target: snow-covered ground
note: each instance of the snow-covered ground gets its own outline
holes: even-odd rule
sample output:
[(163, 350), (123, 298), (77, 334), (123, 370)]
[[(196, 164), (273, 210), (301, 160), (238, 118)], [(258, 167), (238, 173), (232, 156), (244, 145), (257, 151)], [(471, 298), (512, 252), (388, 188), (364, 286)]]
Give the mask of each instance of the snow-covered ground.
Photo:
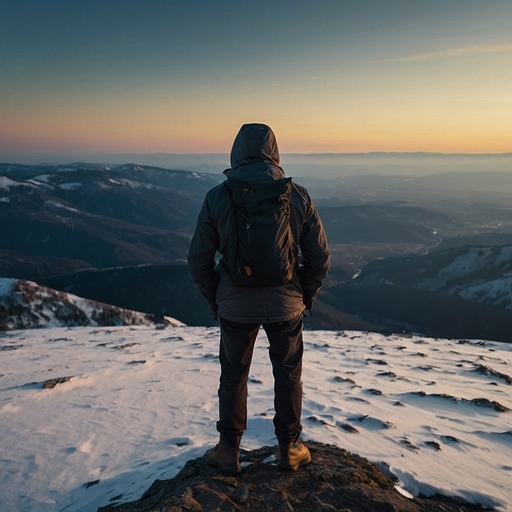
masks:
[[(155, 479), (172, 478), (189, 459), (199, 457), (217, 441), (218, 328), (169, 327), (165, 329), (139, 326), (106, 328), (62, 328), (0, 332), (0, 493), (3, 510), (10, 512), (93, 511), (100, 505), (138, 499)], [(512, 409), (512, 346), (493, 342), (435, 340), (417, 336), (405, 337), (356, 332), (313, 331), (305, 333), (303, 439), (335, 444), (378, 463), (384, 462), (400, 480), (403, 491), (413, 495), (441, 492), (504, 510), (512, 510), (512, 413), (505, 408)], [(272, 421), (273, 387), (266, 337), (262, 332), (257, 343), (250, 377), (248, 430), (241, 444), (248, 449), (275, 443)], [(44, 381), (63, 378), (55, 387), (43, 389)]]

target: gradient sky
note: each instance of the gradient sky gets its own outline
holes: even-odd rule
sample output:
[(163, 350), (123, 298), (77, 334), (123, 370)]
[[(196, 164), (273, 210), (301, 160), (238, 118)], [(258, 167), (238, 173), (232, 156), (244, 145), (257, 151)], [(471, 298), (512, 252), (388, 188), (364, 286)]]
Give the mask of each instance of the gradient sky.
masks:
[(103, 152), (228, 152), (241, 123), (265, 122), (274, 128), (282, 152), (366, 152), (371, 151), (512, 152), (512, 0), (259, 0), (255, 2), (240, 0), (0, 0), (0, 160), (34, 154), (91, 154)]

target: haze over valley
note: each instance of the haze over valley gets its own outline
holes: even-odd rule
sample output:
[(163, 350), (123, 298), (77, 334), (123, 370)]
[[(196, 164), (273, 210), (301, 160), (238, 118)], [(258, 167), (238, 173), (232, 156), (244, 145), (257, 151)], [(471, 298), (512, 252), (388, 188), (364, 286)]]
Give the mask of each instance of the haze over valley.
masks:
[[(314, 328), (375, 330), (382, 332), (415, 331), (435, 336), (481, 338), (511, 341), (512, 277), (509, 249), (512, 244), (512, 209), (509, 204), (512, 176), (510, 155), (370, 155), (352, 155), (357, 164), (357, 172), (347, 163), (348, 155), (304, 155), (293, 157), (314, 169), (312, 175), (297, 176), (296, 181), (307, 187), (323, 219), (332, 252), (333, 266), (307, 326)], [(214, 320), (188, 275), (185, 262), (191, 235), (206, 191), (224, 179), (220, 171), (216, 173), (176, 170), (140, 164), (95, 164), (29, 165), (0, 163), (0, 276), (26, 280), (113, 305), (159, 315), (168, 315), (190, 325), (211, 325)], [(450, 172), (439, 173), (433, 162), (457, 162)], [(415, 161), (420, 163), (406, 174)], [(397, 165), (395, 173), (387, 166)]]

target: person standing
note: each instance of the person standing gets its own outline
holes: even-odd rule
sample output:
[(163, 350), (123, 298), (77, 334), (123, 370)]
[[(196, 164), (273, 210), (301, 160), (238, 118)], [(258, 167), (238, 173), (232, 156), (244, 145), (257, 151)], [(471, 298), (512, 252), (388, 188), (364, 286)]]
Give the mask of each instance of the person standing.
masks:
[[(274, 401), (275, 415), (273, 421), (278, 442), (278, 459), (281, 467), (293, 470), (311, 461), (309, 450), (301, 441), (303, 326), (304, 311), (311, 308), (329, 268), (330, 258), (327, 240), (321, 220), (306, 189), (287, 178), (282, 168), (276, 138), (271, 128), (264, 124), (252, 123), (242, 125), (233, 143), (230, 158), (231, 168), (224, 171), (227, 180), (210, 190), (205, 198), (191, 243), (188, 256), (188, 266), (194, 281), (220, 324), (220, 348), (219, 419), (216, 426), (220, 436), (218, 444), (206, 452), (206, 460), (227, 473), (240, 473), (240, 442), (247, 425), (247, 384), (255, 341), (261, 325), (267, 334), (274, 379)], [(228, 184), (237, 183), (242, 185), (244, 192), (278, 183), (288, 184), (289, 212), (285, 226), (288, 230), (286, 257), (291, 260), (291, 271), (283, 281), (276, 284), (261, 281), (247, 264), (242, 268), (256, 283), (240, 284), (233, 262), (239, 248), (236, 198)], [(255, 250), (264, 264), (271, 251)], [(216, 265), (216, 253), (222, 256)]]

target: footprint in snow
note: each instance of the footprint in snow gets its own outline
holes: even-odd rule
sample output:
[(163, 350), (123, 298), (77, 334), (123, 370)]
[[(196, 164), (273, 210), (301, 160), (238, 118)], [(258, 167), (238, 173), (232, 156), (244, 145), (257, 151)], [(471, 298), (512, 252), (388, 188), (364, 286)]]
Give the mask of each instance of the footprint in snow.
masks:
[(353, 433), (358, 434), (359, 432), (359, 430), (351, 425), (347, 423), (336, 422), (336, 425), (341, 429), (349, 433)]
[(380, 430), (394, 428), (394, 426), (391, 422), (387, 421), (383, 421), (376, 418), (366, 415), (357, 416), (348, 418), (347, 417), (347, 421), (354, 422), (358, 422), (366, 428), (370, 430)]

